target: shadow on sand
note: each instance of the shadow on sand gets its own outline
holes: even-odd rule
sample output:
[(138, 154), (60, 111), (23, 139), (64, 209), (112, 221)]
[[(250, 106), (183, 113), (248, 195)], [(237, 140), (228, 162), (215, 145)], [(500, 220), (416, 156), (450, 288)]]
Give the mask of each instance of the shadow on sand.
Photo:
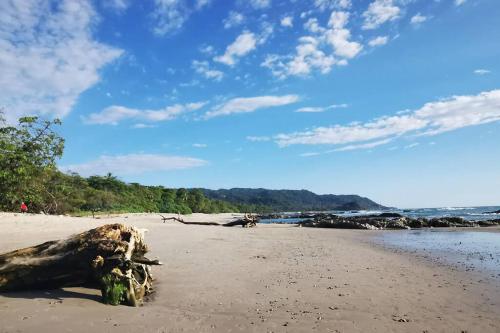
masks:
[(0, 296), (16, 299), (42, 299), (59, 301), (63, 301), (66, 299), (84, 299), (102, 303), (101, 295), (95, 293), (97, 289), (82, 288), (78, 288), (78, 291), (74, 290), (68, 290), (71, 288), (66, 288), (64, 289), (40, 290), (23, 291), (1, 292)]

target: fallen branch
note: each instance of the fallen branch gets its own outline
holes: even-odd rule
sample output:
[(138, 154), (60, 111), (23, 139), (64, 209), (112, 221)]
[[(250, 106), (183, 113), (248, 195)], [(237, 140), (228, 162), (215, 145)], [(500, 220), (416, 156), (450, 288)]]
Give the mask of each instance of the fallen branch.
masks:
[(177, 221), (183, 224), (190, 225), (194, 225), (217, 226), (222, 226), (229, 227), (241, 225), (241, 226), (246, 228), (249, 227), (255, 227), (258, 222), (259, 222), (259, 218), (255, 215), (245, 214), (243, 219), (240, 219), (223, 224), (214, 222), (200, 222), (190, 221), (188, 222), (183, 220), (180, 216), (176, 217), (166, 217), (160, 214), (161, 217), (164, 223), (169, 220)]
[(173, 220), (181, 223), (185, 223), (183, 219), (180, 216), (176, 217), (166, 217), (160, 214), (158, 214), (162, 217), (161, 218), (164, 223), (169, 220)]
[(213, 222), (187, 222), (183, 220), (180, 216), (176, 217), (166, 217), (160, 214), (159, 214), (161, 217), (164, 223), (169, 220), (173, 220), (179, 222), (183, 224), (190, 225), (221, 225), (221, 224)]

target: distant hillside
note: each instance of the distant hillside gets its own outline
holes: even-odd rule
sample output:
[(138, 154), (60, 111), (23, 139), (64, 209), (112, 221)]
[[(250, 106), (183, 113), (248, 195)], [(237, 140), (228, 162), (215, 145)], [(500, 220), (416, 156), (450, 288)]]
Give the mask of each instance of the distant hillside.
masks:
[(265, 207), (273, 211), (315, 211), (338, 210), (365, 210), (382, 209), (387, 208), (367, 198), (356, 195), (335, 195), (331, 194), (323, 195), (318, 195), (312, 192), (305, 190), (278, 190), (240, 188), (213, 190), (201, 189), (207, 197), (212, 199), (225, 201), (230, 203), (241, 204)]

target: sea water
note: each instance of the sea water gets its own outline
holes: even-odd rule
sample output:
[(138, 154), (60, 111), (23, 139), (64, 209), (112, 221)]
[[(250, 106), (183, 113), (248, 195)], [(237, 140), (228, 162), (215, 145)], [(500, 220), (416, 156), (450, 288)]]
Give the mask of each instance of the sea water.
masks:
[(500, 279), (500, 232), (497, 228), (490, 231), (482, 228), (480, 230), (448, 229), (424, 229), (405, 231), (384, 231), (374, 236), (375, 242), (383, 245), (389, 248), (401, 250), (412, 253), (443, 264), (451, 265), (465, 271), (477, 271), (488, 275)]
[[(500, 206), (484, 206), (482, 207), (452, 207), (430, 208), (404, 209), (390, 209), (382, 211), (377, 210), (351, 211), (335, 211), (323, 212), (334, 214), (341, 216), (357, 216), (370, 215), (390, 212), (413, 218), (428, 218), (451, 217), (460, 217), (466, 220), (473, 220), (477, 221), (481, 220), (500, 219), (500, 214), (494, 214), (490, 212), (500, 210)], [(300, 218), (280, 218), (278, 219), (265, 219), (261, 220), (261, 223), (296, 223), (305, 220)], [(293, 216), (298, 213), (283, 213), (283, 215)]]

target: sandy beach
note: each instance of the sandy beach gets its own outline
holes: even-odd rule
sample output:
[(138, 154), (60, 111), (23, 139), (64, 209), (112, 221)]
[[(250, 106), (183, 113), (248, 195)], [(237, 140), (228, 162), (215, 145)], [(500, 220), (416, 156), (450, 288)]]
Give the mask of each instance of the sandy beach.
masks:
[[(286, 225), (259, 225), (255, 228), (184, 225), (171, 221), (163, 223), (157, 214), (131, 214), (97, 219), (60, 216), (28, 215), (0, 213), (0, 253), (61, 238), (107, 223), (122, 223), (148, 229), (146, 239), (151, 249), (151, 259), (159, 258), (165, 265), (154, 268), (156, 292), (153, 299), (141, 307), (110, 306), (100, 303), (100, 291), (86, 288), (66, 288), (62, 290), (0, 294), (0, 332), (165, 332), (463, 332), (500, 332), (500, 280), (470, 272), (457, 271), (411, 255), (385, 250), (370, 241), (374, 231), (303, 228)], [(206, 215), (194, 214), (184, 218), (188, 221), (228, 222), (235, 217), (231, 214)]]

